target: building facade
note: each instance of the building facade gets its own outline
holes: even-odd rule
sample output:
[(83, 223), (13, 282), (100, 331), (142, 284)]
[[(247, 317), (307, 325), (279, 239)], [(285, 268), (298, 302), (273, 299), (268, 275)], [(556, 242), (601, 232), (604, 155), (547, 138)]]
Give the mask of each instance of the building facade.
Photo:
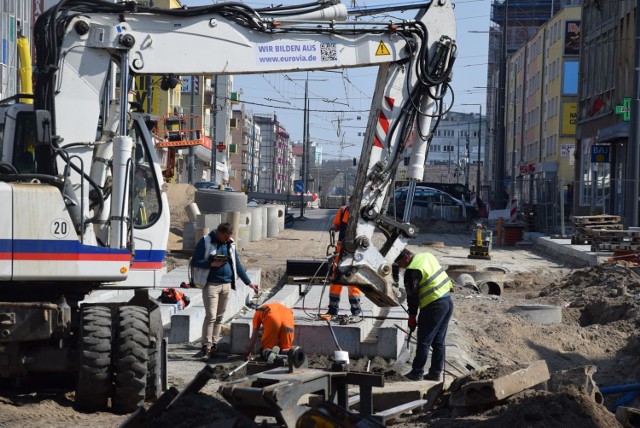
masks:
[(249, 191), (253, 192), (257, 190), (259, 177), (258, 170), (261, 139), (260, 127), (254, 122), (252, 114), (242, 108), (233, 111), (233, 119), (238, 127), (233, 127), (231, 132), (232, 140), (229, 150), (229, 156), (231, 175), (229, 185), (236, 190)]
[[(578, 92), (578, 120), (575, 158), (576, 162), (574, 179), (575, 185), (573, 207), (577, 215), (604, 213), (625, 216), (625, 192), (632, 183), (632, 177), (626, 178), (630, 162), (637, 163), (637, 159), (631, 159), (629, 147), (629, 116), (615, 114), (616, 106), (624, 107), (625, 99), (633, 97), (635, 18), (636, 1), (604, 2), (596, 0), (588, 0), (583, 3), (582, 19), (584, 31), (581, 48), (580, 78)], [(601, 159), (591, 155), (596, 149), (607, 153)]]
[(576, 107), (581, 28), (581, 6), (569, 6), (562, 9), (541, 27), (527, 42), (511, 55), (507, 63), (507, 106), (505, 118), (506, 130), (505, 146), (506, 150), (506, 174), (510, 184), (508, 191), (511, 196), (516, 198), (521, 208), (527, 205), (535, 208), (535, 214), (539, 221), (537, 226), (545, 230), (550, 230), (557, 226), (561, 206), (564, 210), (565, 204), (560, 204), (560, 199), (569, 193), (561, 191), (570, 189), (573, 176), (573, 165), (571, 160), (575, 147), (575, 127), (577, 120)]
[(289, 193), (292, 189), (292, 178), (295, 167), (294, 156), (289, 143), (289, 135), (286, 129), (282, 124), (278, 122), (276, 115), (258, 114), (254, 114), (254, 122), (260, 127), (260, 133), (262, 138), (258, 166), (259, 169), (258, 192), (273, 193)]
[(0, 2), (0, 100), (14, 95), (18, 93), (20, 88), (19, 75), (18, 71), (21, 66), (19, 62), (17, 50), (17, 42), (19, 37), (24, 37), (31, 41), (31, 36), (33, 25), (38, 16), (41, 14), (45, 7), (43, 1), (21, 0), (14, 0)]

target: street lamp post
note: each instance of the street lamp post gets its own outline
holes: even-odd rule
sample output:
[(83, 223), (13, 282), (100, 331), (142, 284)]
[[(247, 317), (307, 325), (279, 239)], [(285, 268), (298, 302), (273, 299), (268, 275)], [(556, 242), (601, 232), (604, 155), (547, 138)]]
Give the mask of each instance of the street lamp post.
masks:
[(482, 104), (476, 103), (465, 103), (460, 105), (466, 105), (471, 106), (471, 105), (479, 107), (479, 111), (478, 134), (478, 151), (477, 158), (476, 191), (476, 195), (480, 197), (481, 175), (480, 167), (481, 157), (482, 142), (481, 138), (482, 118)]

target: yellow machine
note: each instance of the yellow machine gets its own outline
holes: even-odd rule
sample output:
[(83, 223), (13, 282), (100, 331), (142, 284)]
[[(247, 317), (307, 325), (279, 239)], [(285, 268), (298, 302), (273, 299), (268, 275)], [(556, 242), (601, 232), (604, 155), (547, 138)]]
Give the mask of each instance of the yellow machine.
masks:
[(467, 258), (478, 259), (482, 259), (489, 260), (491, 259), (490, 255), (492, 239), (492, 231), (484, 228), (482, 224), (477, 224), (474, 230), (474, 237), (472, 240), (470, 247), (470, 253)]

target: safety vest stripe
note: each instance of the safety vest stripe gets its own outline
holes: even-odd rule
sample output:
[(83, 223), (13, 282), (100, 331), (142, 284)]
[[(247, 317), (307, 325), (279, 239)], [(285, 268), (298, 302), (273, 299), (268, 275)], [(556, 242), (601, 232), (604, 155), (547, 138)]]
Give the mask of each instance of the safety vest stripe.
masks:
[(289, 327), (285, 327), (285, 331), (288, 333), (294, 333), (294, 329)]
[(424, 298), (426, 296), (433, 293), (438, 290), (444, 286), (450, 281), (448, 277), (447, 277), (436, 286), (434, 287), (429, 288), (427, 291), (420, 294), (419, 298), (420, 300)]
[(424, 284), (429, 284), (437, 278), (444, 270), (445, 269), (441, 268), (432, 275), (425, 281), (424, 280)]

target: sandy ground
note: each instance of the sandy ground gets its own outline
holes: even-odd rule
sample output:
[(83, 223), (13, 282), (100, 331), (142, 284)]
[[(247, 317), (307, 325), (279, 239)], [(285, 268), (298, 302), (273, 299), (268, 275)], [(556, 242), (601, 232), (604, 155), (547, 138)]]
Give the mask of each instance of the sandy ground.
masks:
[[(640, 277), (630, 268), (620, 265), (606, 265), (595, 268), (579, 269), (548, 258), (531, 246), (493, 248), (491, 261), (472, 261), (467, 258), (471, 233), (464, 224), (432, 224), (422, 228), (423, 232), (409, 246), (415, 251), (432, 251), (444, 265), (475, 265), (480, 269), (490, 266), (506, 270), (504, 293), (500, 296), (479, 295), (467, 289), (453, 295), (455, 310), (453, 322), (458, 325), (465, 339), (467, 352), (482, 366), (508, 366), (546, 360), (551, 372), (592, 364), (598, 368), (594, 378), (599, 385), (606, 386), (638, 382), (640, 346), (637, 329), (640, 319)], [(482, 426), (587, 426), (602, 427), (616, 426), (605, 407), (595, 405), (577, 391), (558, 393), (529, 391), (513, 398), (494, 409), (478, 409), (476, 414), (463, 417), (452, 415), (443, 403), (435, 413), (408, 415), (395, 422), (396, 426), (477, 426), (480, 420)], [(73, 383), (71, 379), (65, 386), (46, 389), (4, 389), (0, 394), (0, 426), (116, 426), (124, 421), (125, 416), (106, 413), (84, 414), (73, 410)], [(278, 237), (250, 243), (241, 255), (244, 266), (262, 268), (263, 288), (271, 288), (284, 281), (286, 259), (324, 258), (329, 242), (330, 213), (322, 210), (306, 210), (307, 221), (298, 221)], [(169, 415), (157, 425), (188, 426), (216, 424), (234, 417), (217, 393), (221, 379), (213, 379), (192, 401), (193, 409), (186, 414)], [(179, 389), (184, 387), (205, 364), (197, 355), (198, 343), (171, 347), (169, 358), (169, 382)], [(556, 304), (563, 308), (562, 324), (537, 325), (507, 311), (516, 304)], [(229, 370), (239, 365), (242, 357), (222, 355), (208, 363), (219, 368), (220, 378)], [(178, 210), (172, 222), (170, 249), (181, 250), (180, 222), (186, 219)], [(167, 257), (168, 269), (187, 262), (187, 257), (176, 250)], [(394, 362), (379, 359), (371, 364), (373, 369), (387, 373)], [(312, 356), (315, 364), (327, 364), (322, 356)], [(217, 417), (201, 409), (219, 408)], [(618, 397), (606, 397), (606, 404), (611, 404)], [(355, 362), (364, 367), (368, 361)]]

